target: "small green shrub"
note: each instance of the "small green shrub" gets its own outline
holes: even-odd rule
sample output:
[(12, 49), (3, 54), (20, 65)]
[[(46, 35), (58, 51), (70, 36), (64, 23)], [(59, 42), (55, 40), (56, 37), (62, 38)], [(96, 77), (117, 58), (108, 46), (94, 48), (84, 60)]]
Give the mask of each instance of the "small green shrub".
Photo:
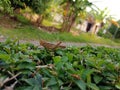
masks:
[[(114, 36), (112, 37), (119, 39), (120, 37), (120, 28), (116, 27), (118, 26), (112, 25), (111, 26), (109, 29), (109, 32)], [(118, 21), (118, 25), (120, 22), (120, 21)]]
[(114, 36), (108, 31), (105, 32), (107, 33), (103, 33), (103, 30), (101, 30), (98, 32), (98, 36), (105, 38), (108, 38), (110, 39)]

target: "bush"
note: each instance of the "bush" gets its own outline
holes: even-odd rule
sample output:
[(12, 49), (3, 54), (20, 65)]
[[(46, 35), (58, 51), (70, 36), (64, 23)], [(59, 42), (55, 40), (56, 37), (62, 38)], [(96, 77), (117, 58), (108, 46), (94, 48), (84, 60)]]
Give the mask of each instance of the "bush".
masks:
[(98, 36), (111, 39), (113, 36), (109, 31), (106, 31), (106, 33), (103, 33), (103, 30), (101, 30), (98, 32)]
[[(111, 25), (111, 27), (109, 28), (109, 31), (114, 36), (114, 38), (120, 38), (120, 28), (119, 29), (115, 25)], [(119, 30), (117, 31), (116, 36), (115, 33), (117, 29)], [(120, 21), (117, 22), (120, 23)], [(115, 35), (115, 36), (114, 35)]]
[(0, 0), (0, 11), (4, 13), (11, 14), (13, 12), (13, 8), (11, 6), (11, 2), (8, 0)]
[[(48, 0), (10, 0), (11, 4), (11, 5), (13, 8), (15, 10), (19, 8), (24, 9), (27, 7), (30, 7), (33, 11), (33, 12), (41, 14), (43, 14), (44, 11), (45, 13), (45, 11), (48, 6), (50, 1)], [(46, 2), (47, 2), (47, 3), (46, 4)]]

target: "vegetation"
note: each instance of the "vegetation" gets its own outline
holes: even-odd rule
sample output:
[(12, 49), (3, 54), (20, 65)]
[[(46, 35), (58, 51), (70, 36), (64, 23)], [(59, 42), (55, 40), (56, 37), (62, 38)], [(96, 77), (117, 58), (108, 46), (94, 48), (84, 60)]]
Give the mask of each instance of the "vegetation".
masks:
[[(101, 44), (110, 45), (119, 46), (120, 44), (119, 45), (119, 40), (115, 40), (115, 42), (112, 40), (107, 39), (100, 37), (99, 37), (95, 35), (91, 35), (90, 33), (78, 32), (78, 33), (77, 37), (75, 34), (75, 37), (72, 33), (68, 33), (64, 32), (65, 33), (54, 32), (52, 33), (45, 30), (47, 29), (39, 29), (34, 26), (24, 17), (20, 15), (17, 15), (17, 20), (19, 21), (15, 21), (12, 19), (10, 19), (2, 14), (0, 14), (0, 19), (2, 23), (0, 23), (1, 27), (0, 28), (0, 34), (1, 38), (3, 36), (6, 38), (16, 39), (23, 40), (28, 40), (30, 42), (31, 42), (30, 40), (36, 40), (36, 41), (41, 39), (49, 41), (55, 41), (72, 42), (76, 42), (81, 43), (79, 42), (86, 43), (92, 43)], [(53, 25), (52, 23), (47, 21), (48, 20), (44, 20), (43, 23), (43, 25), (47, 25), (49, 26)], [(60, 28), (60, 26), (55, 26), (58, 28)]]
[[(116, 25), (112, 24), (110, 28), (109, 27), (109, 31), (113, 36), (113, 38), (120, 38), (120, 26), (119, 28), (120, 21), (116, 22), (118, 24)], [(117, 25), (118, 25), (118, 26), (117, 27)]]
[[(49, 2), (48, 4), (49, 0), (1, 0), (0, 3), (0, 7), (4, 9), (2, 10), (5, 11), (9, 13), (9, 12), (13, 10), (19, 9), (22, 8), (20, 9), (25, 9), (26, 7), (30, 7), (33, 11), (33, 12), (41, 14), (43, 14), (43, 13), (46, 9), (49, 4)], [(47, 3), (47, 4), (44, 3), (48, 2)]]
[(19, 42), (7, 40), (6, 42), (0, 43), (0, 84), (0, 89), (7, 88), (11, 88), (10, 86), (14, 84), (14, 89), (17, 90), (47, 90), (49, 89), (54, 90), (74, 90), (72, 89), (79, 90), (115, 90), (120, 89), (120, 51), (119, 49), (115, 49), (102, 47), (96, 47), (88, 46), (77, 48), (73, 47), (69, 47), (64, 49), (57, 49), (54, 51), (48, 50), (44, 48), (39, 48), (31, 44), (19, 44)]
[[(79, 22), (78, 17), (83, 19), (87, 18), (87, 14), (86, 8), (91, 7), (92, 3), (87, 0), (0, 0), (0, 15), (0, 39), (4, 40), (4, 38), (9, 38), (23, 40), (39, 40), (41, 39), (51, 41), (75, 42), (81, 42), (88, 43), (88, 46), (80, 47), (67, 47), (63, 49), (61, 48), (57, 48), (53, 50), (50, 50), (46, 48), (41, 48), (29, 43), (20, 44), (18, 40), (9, 40), (9, 39), (4, 42), (0, 42), (0, 90), (74, 90), (119, 90), (120, 88), (120, 48), (107, 48), (102, 46), (98, 47), (93, 47), (89, 45), (89, 43), (107, 44), (110, 45), (120, 46), (120, 40), (114, 40), (119, 43), (115, 43), (113, 40), (105, 39), (106, 38), (111, 38), (113, 33), (118, 39), (120, 37), (119, 32), (119, 27), (114, 34), (115, 27), (112, 26), (111, 30), (107, 32), (107, 35), (103, 35), (102, 31), (99, 32), (99, 35), (105, 37), (105, 38), (100, 37), (96, 35), (92, 35), (91, 33), (84, 33), (79, 30), (75, 36), (74, 32), (76, 32), (76, 22)], [(104, 11), (98, 9), (99, 11), (91, 12), (94, 16), (95, 22), (100, 21), (101, 23), (107, 15)], [(55, 22), (52, 17), (52, 12), (59, 13), (58, 16), (62, 14), (60, 20), (64, 22)], [(30, 9), (27, 11), (23, 11), (16, 14), (16, 10), (24, 9), (26, 9), (24, 10)], [(57, 9), (59, 9), (59, 12), (55, 11), (57, 6)], [(115, 25), (119, 26), (115, 21)], [(33, 20), (28, 20), (27, 17), (31, 19)], [(107, 25), (103, 28), (105, 28), (109, 25)], [(70, 33), (71, 30), (74, 31)], [(26, 13), (30, 11), (30, 13)]]
[(0, 11), (4, 13), (11, 13), (12, 11), (11, 3), (10, 0), (1, 0), (0, 3)]
[(15, 39), (24, 40), (28, 40), (30, 43), (30, 40), (34, 40), (39, 41), (41, 39), (49, 41), (58, 41), (69, 42), (88, 43), (94, 43), (98, 44), (111, 45), (118, 46), (120, 45), (119, 43), (115, 43), (115, 42), (108, 39), (103, 38), (95, 36), (96, 35), (92, 35), (88, 33), (89, 34), (85, 33), (82, 33), (78, 36), (74, 36), (70, 33), (50, 33), (43, 30), (36, 29), (35, 27), (31, 26), (26, 26), (22, 27), (18, 26), (20, 28), (14, 29), (10, 29), (0, 28), (0, 34), (3, 35), (4, 35), (4, 37)]
[(93, 4), (91, 3), (87, 0), (74, 0), (76, 1), (72, 0), (63, 0), (62, 5), (63, 3), (64, 8), (63, 6), (64, 9), (62, 10), (64, 10), (63, 15), (64, 13), (63, 18), (63, 22), (62, 31), (65, 31), (70, 32), (70, 30), (72, 26), (75, 22), (76, 18), (77, 18), (79, 13), (85, 11), (85, 10), (89, 5), (89, 7)]

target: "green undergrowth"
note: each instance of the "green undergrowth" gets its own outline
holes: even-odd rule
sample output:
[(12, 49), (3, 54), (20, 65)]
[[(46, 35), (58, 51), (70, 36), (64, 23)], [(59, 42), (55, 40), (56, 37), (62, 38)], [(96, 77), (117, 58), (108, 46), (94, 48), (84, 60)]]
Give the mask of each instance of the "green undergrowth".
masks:
[[(80, 47), (69, 47), (62, 49), (59, 48), (53, 51), (48, 49), (42, 48), (37, 47), (32, 44), (28, 43), (24, 44), (20, 44), (18, 43), (20, 42), (16, 41), (7, 40), (6, 42), (0, 42), (0, 90), (10, 86), (10, 85), (15, 84), (14, 89), (15, 90), (119, 90), (120, 88), (120, 49), (109, 48), (103, 47), (94, 47), (90, 46)], [(6, 80), (10, 78), (10, 79), (11, 80), (7, 81)]]

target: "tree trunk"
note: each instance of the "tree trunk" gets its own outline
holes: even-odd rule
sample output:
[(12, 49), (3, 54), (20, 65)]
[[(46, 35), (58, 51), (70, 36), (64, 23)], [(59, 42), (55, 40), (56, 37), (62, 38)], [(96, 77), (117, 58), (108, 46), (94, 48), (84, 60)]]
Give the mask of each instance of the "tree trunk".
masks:
[(38, 27), (42, 24), (44, 17), (43, 15), (39, 15), (39, 17), (36, 22), (36, 23)]
[(71, 14), (70, 16), (65, 19), (63, 23), (62, 30), (60, 31), (70, 32), (70, 30), (75, 21), (76, 18), (74, 14)]
[(69, 22), (67, 26), (67, 30), (65, 31), (70, 32), (70, 30), (72, 27), (74, 23), (76, 18), (74, 14), (72, 14), (69, 19)]
[(64, 9), (65, 9), (64, 12), (65, 10), (63, 20), (63, 24), (61, 30), (63, 32), (70, 32), (70, 30), (75, 21), (76, 17), (74, 13), (70, 11), (70, 2), (68, 1)]

